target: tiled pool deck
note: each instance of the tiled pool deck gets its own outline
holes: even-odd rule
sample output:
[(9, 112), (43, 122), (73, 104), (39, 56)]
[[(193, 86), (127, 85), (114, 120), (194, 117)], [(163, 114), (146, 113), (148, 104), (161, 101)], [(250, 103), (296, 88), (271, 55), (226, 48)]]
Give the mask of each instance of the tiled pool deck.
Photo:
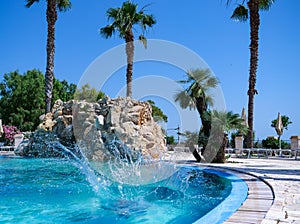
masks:
[[(277, 224), (290, 223), (300, 224), (300, 160), (296, 160), (293, 158), (270, 157), (269, 159), (251, 159), (231, 158), (226, 164), (210, 164), (210, 166), (220, 167), (234, 172), (237, 171), (237, 175), (244, 179), (248, 185), (249, 189), (248, 196), (246, 200), (243, 204), (225, 223), (227, 224), (240, 223), (240, 224), (247, 223)], [(183, 159), (182, 154), (182, 160), (193, 160), (193, 158), (189, 155)]]
[(242, 172), (246, 172), (256, 176), (268, 183), (272, 189), (275, 197), (273, 203), (269, 209), (266, 209), (269, 203), (268, 198), (268, 193), (260, 188), (261, 184), (260, 183), (258, 188), (255, 187), (251, 189), (251, 185), (249, 185), (250, 189), (248, 198), (244, 204), (239, 210), (243, 210), (244, 205), (247, 205), (249, 200), (255, 195), (264, 195), (265, 198), (262, 201), (252, 202), (254, 206), (266, 207), (266, 208), (255, 209), (262, 212), (267, 211), (264, 218), (261, 222), (247, 222), (248, 214), (250, 213), (242, 214), (241, 218), (237, 223), (261, 223), (266, 224), (289, 223), (300, 223), (300, 160), (296, 160), (293, 158), (285, 158), (273, 157), (275, 158), (263, 159), (242, 159), (234, 158), (228, 161), (230, 162), (220, 166), (227, 168), (233, 168)]

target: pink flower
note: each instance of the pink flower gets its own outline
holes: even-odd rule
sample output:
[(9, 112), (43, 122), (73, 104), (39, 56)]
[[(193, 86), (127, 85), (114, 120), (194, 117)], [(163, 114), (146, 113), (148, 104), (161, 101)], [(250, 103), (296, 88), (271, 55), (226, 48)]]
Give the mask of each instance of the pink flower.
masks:
[(19, 134), (21, 134), (21, 131), (15, 126), (3, 125), (4, 137), (9, 143), (10, 144), (12, 145), (14, 141), (14, 135)]

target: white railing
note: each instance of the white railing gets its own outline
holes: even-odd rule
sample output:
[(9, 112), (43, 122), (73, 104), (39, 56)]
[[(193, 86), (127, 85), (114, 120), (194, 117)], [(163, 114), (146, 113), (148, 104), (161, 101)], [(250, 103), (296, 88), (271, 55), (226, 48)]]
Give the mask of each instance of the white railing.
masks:
[(0, 151), (14, 151), (15, 147), (16, 146), (0, 146)]
[(0, 155), (16, 155), (14, 154), (15, 146), (0, 146)]
[(256, 157), (261, 158), (259, 157), (264, 157), (268, 158), (270, 156), (274, 155), (278, 157), (281, 157), (282, 153), (283, 153), (290, 158), (292, 158), (294, 155), (296, 160), (299, 154), (300, 156), (300, 149), (275, 149), (255, 148), (251, 148), (253, 149), (245, 148), (241, 149), (231, 148), (226, 148), (225, 151), (228, 155), (238, 157), (244, 158), (248, 158), (248, 159), (252, 157), (252, 155), (256, 155)]

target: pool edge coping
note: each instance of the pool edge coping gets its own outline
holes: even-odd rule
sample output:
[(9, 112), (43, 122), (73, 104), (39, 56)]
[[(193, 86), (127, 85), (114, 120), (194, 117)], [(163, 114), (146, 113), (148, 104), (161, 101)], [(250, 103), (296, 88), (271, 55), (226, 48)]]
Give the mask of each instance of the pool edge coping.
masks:
[[(222, 166), (222, 164), (214, 164), (192, 163), (180, 163), (178, 164), (214, 169), (232, 174), (242, 179), (246, 184), (248, 188), (246, 199), (242, 202), (241, 206), (223, 222), (221, 223), (230, 224), (253, 223), (261, 223), (270, 209), (274, 202), (275, 198), (275, 193), (273, 188), (271, 184), (264, 179), (252, 173), (247, 172), (238, 168), (234, 168)], [(200, 219), (195, 221), (195, 223), (202, 220)]]
[(238, 224), (245, 223), (261, 223), (274, 203), (275, 199), (275, 192), (271, 184), (267, 181), (261, 177), (249, 172), (243, 170), (238, 168), (224, 167), (216, 165), (210, 165), (210, 167), (214, 167), (218, 168), (232, 172), (236, 175), (243, 179), (248, 186), (248, 194), (246, 199), (243, 203), (224, 223), (227, 224), (240, 223)]

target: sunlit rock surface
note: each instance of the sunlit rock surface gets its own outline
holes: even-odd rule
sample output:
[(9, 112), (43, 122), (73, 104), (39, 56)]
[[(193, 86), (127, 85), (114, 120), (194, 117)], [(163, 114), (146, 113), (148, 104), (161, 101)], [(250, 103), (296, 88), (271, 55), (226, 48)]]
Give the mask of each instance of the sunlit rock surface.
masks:
[(16, 152), (17, 154), (41, 157), (52, 157), (58, 155), (57, 149), (53, 149), (53, 142), (58, 141), (63, 145), (72, 149), (75, 144), (79, 147), (82, 153), (91, 161), (105, 161), (115, 156), (123, 158), (135, 160), (141, 156), (146, 159), (160, 159), (164, 156), (166, 151), (164, 135), (160, 126), (152, 119), (152, 109), (150, 104), (146, 102), (137, 101), (130, 98), (118, 98), (114, 99), (104, 98), (95, 103), (91, 103), (84, 101), (79, 101), (73, 100), (68, 102), (56, 101), (51, 112), (41, 117), (42, 121), (37, 130), (32, 136), (29, 142), (20, 145)]

